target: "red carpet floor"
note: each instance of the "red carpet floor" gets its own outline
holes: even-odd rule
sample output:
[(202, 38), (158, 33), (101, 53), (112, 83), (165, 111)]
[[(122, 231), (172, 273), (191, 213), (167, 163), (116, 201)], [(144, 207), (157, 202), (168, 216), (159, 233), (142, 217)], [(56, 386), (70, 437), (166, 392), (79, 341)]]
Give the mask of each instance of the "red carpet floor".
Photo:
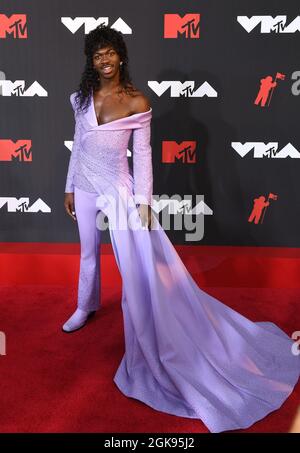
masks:
[[(6, 335), (6, 355), (0, 355), (1, 384), (0, 401), (0, 432), (208, 432), (203, 422), (160, 413), (138, 401), (123, 396), (112, 380), (124, 352), (122, 315), (120, 303), (121, 293), (121, 280), (110, 245), (102, 245), (102, 309), (84, 329), (70, 335), (61, 332), (61, 325), (75, 308), (79, 262), (79, 244), (0, 244), (0, 331)], [(300, 328), (299, 300), (300, 296), (300, 251), (293, 249), (177, 246), (178, 252), (198, 284), (212, 295), (254, 321), (270, 320), (276, 323), (290, 335)], [(300, 400), (300, 383), (282, 407), (243, 432), (287, 432)]]

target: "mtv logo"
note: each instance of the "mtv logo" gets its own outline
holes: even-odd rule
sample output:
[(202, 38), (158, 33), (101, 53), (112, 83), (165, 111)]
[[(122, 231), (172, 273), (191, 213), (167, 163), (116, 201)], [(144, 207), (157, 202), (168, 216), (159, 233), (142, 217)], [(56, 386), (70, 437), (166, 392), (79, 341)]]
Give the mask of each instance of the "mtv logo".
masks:
[(206, 81), (201, 84), (196, 90), (194, 81), (183, 81), (185, 82), (177, 81), (162, 81), (160, 82), (153, 80), (148, 82), (149, 89), (152, 89), (155, 94), (160, 97), (169, 90), (171, 98), (180, 97), (205, 97), (203, 96), (212, 97), (217, 97), (218, 95), (217, 91)]
[(32, 161), (31, 140), (18, 140), (15, 142), (11, 140), (4, 139), (0, 139), (0, 161), (10, 161), (27, 162)]
[(48, 95), (47, 91), (36, 81), (32, 83), (32, 85), (25, 90), (25, 80), (18, 80), (14, 82), (10, 80), (0, 80), (0, 88), (2, 91), (2, 96), (9, 96), (28, 97), (32, 97), (36, 95), (42, 97), (47, 97)]
[(7, 208), (7, 212), (19, 212), (36, 213), (40, 211), (44, 213), (50, 213), (51, 209), (40, 197), (29, 207), (29, 197), (23, 197), (19, 198), (11, 197), (0, 197), (0, 209), (2, 209), (6, 204)]
[(184, 141), (179, 144), (174, 141), (164, 141), (162, 151), (162, 163), (173, 163), (179, 161), (183, 163), (196, 163), (196, 141)]
[(178, 14), (164, 14), (164, 38), (176, 38), (183, 35), (187, 38), (195, 39), (200, 37), (200, 14), (196, 14), (188, 13), (182, 17)]
[(237, 22), (249, 33), (251, 32), (260, 25), (260, 33), (295, 33), (300, 31), (300, 16), (298, 16), (287, 25), (287, 15), (278, 15), (274, 17), (269, 15), (259, 15), (250, 17), (246, 16), (237, 16)]
[[(109, 17), (101, 17), (97, 18), (91, 17), (76, 17), (73, 19), (70, 17), (61, 17), (61, 21), (70, 32), (74, 35), (83, 25), (84, 29), (84, 33), (87, 34), (98, 26), (102, 24), (108, 26), (109, 21)], [(118, 31), (119, 31), (123, 34), (132, 34), (132, 30), (126, 23), (122, 18), (118, 18), (110, 27)]]
[(27, 21), (26, 14), (14, 14), (9, 17), (4, 14), (0, 14), (0, 39), (5, 39), (8, 35), (12, 35), (14, 39), (27, 39)]

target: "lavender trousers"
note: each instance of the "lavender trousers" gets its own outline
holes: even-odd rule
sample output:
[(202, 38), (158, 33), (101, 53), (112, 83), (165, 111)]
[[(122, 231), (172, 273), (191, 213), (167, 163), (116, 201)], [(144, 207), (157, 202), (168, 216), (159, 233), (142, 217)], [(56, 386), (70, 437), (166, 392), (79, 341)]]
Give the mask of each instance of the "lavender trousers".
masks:
[(87, 311), (98, 310), (100, 307), (100, 289), (101, 285), (100, 258), (101, 231), (96, 226), (96, 216), (100, 210), (96, 205), (97, 193), (92, 193), (82, 190), (75, 186), (74, 191), (74, 199), (75, 209), (80, 239), (81, 248), (80, 269), (78, 283), (78, 308)]

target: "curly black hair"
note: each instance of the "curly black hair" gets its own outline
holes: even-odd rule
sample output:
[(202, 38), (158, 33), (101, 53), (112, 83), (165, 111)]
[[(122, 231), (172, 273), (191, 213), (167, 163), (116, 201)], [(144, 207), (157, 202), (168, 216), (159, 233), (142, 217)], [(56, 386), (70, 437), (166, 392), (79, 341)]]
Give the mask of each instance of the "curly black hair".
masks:
[(120, 83), (122, 88), (117, 92), (121, 93), (124, 90), (128, 95), (137, 90), (133, 85), (129, 72), (128, 65), (128, 57), (127, 48), (122, 33), (103, 24), (101, 24), (86, 35), (84, 45), (84, 53), (87, 57), (85, 66), (78, 89), (76, 92), (75, 102), (79, 105), (79, 108), (83, 110), (88, 107), (90, 100), (90, 96), (93, 91), (100, 89), (101, 83), (97, 72), (93, 66), (93, 56), (96, 50), (111, 45), (118, 54), (123, 63), (120, 66)]

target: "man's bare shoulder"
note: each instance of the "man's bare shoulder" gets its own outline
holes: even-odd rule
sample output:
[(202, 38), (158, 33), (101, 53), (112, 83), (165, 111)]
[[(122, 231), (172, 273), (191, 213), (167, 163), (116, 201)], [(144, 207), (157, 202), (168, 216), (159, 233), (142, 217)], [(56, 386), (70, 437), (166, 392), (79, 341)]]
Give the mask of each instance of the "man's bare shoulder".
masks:
[(150, 110), (151, 106), (150, 100), (149, 99), (145, 94), (138, 90), (136, 90), (134, 95), (131, 99), (130, 103), (131, 105), (132, 114), (145, 112)]

